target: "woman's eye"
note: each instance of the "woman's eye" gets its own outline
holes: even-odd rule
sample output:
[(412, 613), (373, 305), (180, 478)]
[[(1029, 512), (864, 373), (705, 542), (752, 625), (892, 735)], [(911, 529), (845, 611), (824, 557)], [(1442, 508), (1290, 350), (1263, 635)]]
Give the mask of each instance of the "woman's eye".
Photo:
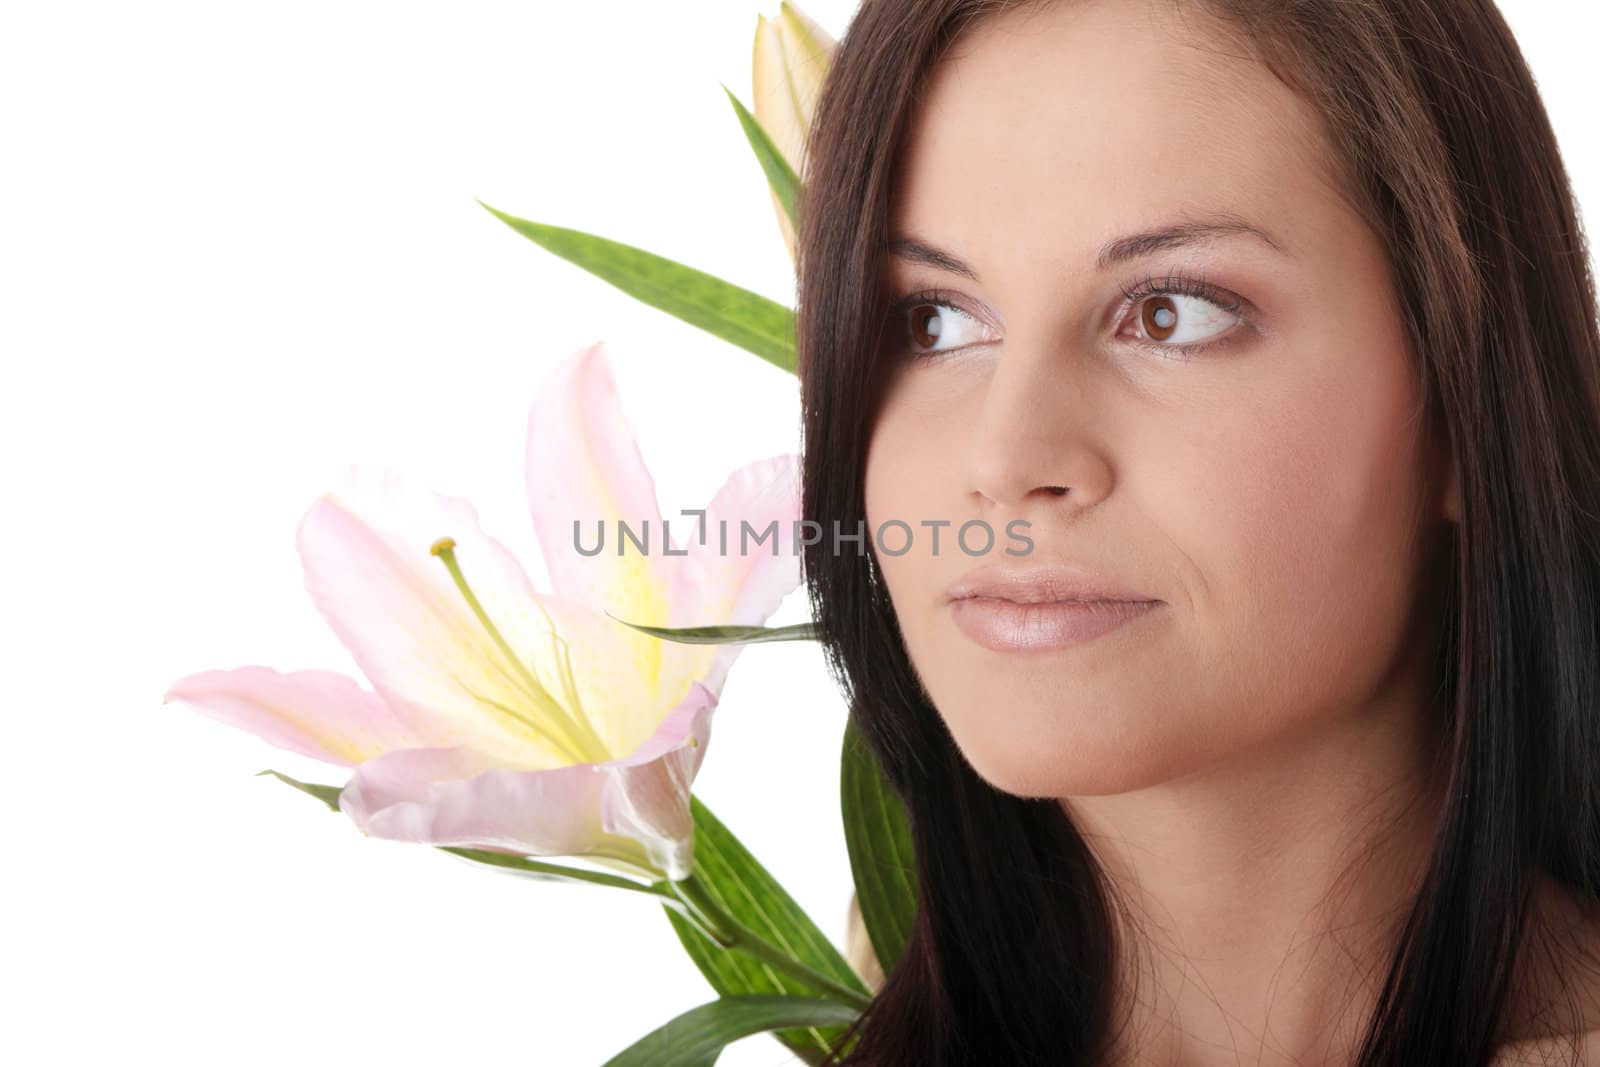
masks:
[(1175, 347), (1205, 344), (1228, 332), (1240, 319), (1238, 315), (1205, 298), (1177, 293), (1158, 293), (1140, 299), (1134, 308), (1138, 332), (1146, 339)]
[(982, 323), (973, 316), (950, 304), (940, 301), (922, 300), (907, 307), (905, 311), (905, 344), (910, 354), (930, 354), (949, 351), (984, 339)]

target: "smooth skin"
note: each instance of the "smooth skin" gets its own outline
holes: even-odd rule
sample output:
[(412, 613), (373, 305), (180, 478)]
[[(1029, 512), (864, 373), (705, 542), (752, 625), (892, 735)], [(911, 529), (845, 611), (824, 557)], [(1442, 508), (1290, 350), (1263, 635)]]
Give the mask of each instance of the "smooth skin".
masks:
[[(1439, 734), (1427, 653), (1436, 631), (1440, 549), (1461, 517), (1453, 461), (1419, 417), (1422, 396), (1381, 243), (1344, 194), (1319, 114), (1196, 10), (1160, 0), (1095, 0), (1009, 12), (981, 23), (934, 71), (900, 158), (891, 236), (945, 253), (942, 266), (903, 247), (884, 259), (887, 296), (941, 290), (890, 321), (892, 369), (874, 425), (865, 479), (868, 527), (903, 520), (916, 532), (904, 555), (877, 554), (913, 665), (965, 757), (990, 784), (1016, 795), (1059, 798), (1132, 903), (1148, 944), (1123, 980), (1132, 1021), (1121, 1064), (1350, 1064), (1440, 806), (1423, 775)], [(961, 632), (944, 597), (947, 586), (977, 564), (1075, 561), (1165, 604), (1089, 644), (1051, 650), (992, 652)], [(950, 531), (979, 518), (1000, 534), (993, 552), (976, 558), (953, 546)], [(1129, 248), (1111, 264), (1101, 254), (1127, 235), (1218, 225)], [(1022, 519), (1034, 544), (1027, 557), (1007, 557), (1006, 523)], [(1539, 894), (1540, 914), (1569, 916), (1572, 903), (1547, 882)], [(1205, 280), (1214, 299), (1169, 290), (1174, 278)], [(937, 554), (921, 521), (950, 520)], [(1144, 281), (1166, 296), (1124, 296)], [(1548, 1019), (1506, 1033), (1545, 1035)]]

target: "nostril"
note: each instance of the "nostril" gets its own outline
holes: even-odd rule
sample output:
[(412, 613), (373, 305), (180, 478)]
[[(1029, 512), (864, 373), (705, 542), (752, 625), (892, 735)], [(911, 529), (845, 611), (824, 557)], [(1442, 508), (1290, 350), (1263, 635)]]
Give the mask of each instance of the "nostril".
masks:
[(1052, 494), (1057, 496), (1065, 494), (1068, 491), (1067, 487), (1053, 486), (1046, 487)]

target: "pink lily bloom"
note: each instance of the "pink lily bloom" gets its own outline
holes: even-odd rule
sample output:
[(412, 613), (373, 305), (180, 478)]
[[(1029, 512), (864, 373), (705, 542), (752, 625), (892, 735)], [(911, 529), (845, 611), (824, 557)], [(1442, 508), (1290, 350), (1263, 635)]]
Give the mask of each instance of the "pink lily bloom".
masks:
[[(340, 807), (366, 834), (389, 839), (501, 850), (529, 856), (581, 855), (630, 873), (681, 880), (692, 872), (691, 786), (705, 753), (713, 707), (739, 644), (703, 645), (657, 639), (605, 615), (653, 626), (760, 625), (800, 581), (793, 529), (800, 513), (794, 455), (784, 453), (734, 470), (698, 521), (680, 518), (668, 555), (655, 488), (619, 402), (602, 342), (564, 359), (538, 391), (527, 434), (526, 475), (534, 528), (553, 589), (537, 591), (511, 552), (482, 531), (472, 505), (415, 486), (393, 471), (361, 465), (310, 507), (298, 526), (297, 542), (310, 595), (371, 686), (327, 670), (278, 671), (261, 665), (201, 672), (177, 680), (164, 696), (284, 748), (354, 770), (340, 795)], [(750, 547), (741, 553), (741, 522), (751, 526)], [(777, 537), (755, 540), (774, 522)], [(634, 536), (623, 543), (619, 520)]]

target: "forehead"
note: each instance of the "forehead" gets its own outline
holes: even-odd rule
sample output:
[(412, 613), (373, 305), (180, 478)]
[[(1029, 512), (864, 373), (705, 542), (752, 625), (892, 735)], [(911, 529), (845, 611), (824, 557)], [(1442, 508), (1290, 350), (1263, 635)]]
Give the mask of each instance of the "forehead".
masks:
[(897, 182), (892, 222), (897, 233), (935, 234), (962, 248), (1002, 251), (1009, 257), (1082, 260), (1108, 235), (1176, 214), (1232, 213), (1251, 218), (1296, 243), (1325, 215), (1340, 214), (1339, 194), (1331, 183), (1335, 169), (1317, 112), (1245, 50), (1246, 44), (1190, 5), (1170, 0), (1093, 0), (1025, 7), (986, 20), (964, 35), (931, 73), (897, 162)]

